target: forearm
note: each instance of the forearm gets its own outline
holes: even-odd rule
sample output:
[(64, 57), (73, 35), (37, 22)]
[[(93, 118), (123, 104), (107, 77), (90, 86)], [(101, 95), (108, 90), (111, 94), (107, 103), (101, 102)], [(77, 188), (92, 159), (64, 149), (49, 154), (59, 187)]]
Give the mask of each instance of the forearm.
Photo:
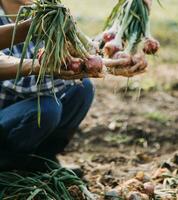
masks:
[[(1, 56), (0, 57), (0, 80), (5, 80), (17, 78), (16, 77), (18, 71), (18, 67), (20, 62), (20, 59), (13, 57), (11, 57), (3, 55)], [(23, 63), (22, 71), (21, 71), (20, 75), (23, 76), (28, 76), (30, 74), (31, 70), (32, 60), (30, 59), (25, 59)], [(36, 60), (34, 65), (34, 69), (33, 74), (37, 74), (38, 73), (39, 65), (37, 60)]]
[[(6, 25), (0, 26), (0, 50), (10, 47), (12, 39), (13, 32), (15, 24), (10, 24)], [(28, 21), (23, 22), (18, 25), (14, 43), (16, 44), (24, 41), (28, 32), (28, 31), (30, 24), (30, 20), (26, 20)]]

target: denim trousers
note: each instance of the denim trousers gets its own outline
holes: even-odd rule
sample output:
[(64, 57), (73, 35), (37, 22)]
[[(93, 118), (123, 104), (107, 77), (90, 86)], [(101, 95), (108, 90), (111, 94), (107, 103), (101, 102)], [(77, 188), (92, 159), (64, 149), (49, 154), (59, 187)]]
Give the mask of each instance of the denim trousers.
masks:
[[(40, 96), (41, 117), (40, 128), (38, 124), (38, 106), (37, 98), (30, 98), (19, 101), (1, 110), (0, 111), (0, 170), (7, 169), (25, 168), (26, 167), (33, 162), (29, 155), (35, 154), (45, 158), (51, 159), (57, 154), (62, 152), (69, 142), (82, 121), (85, 117), (92, 103), (94, 96), (94, 88), (89, 79), (84, 79), (81, 84), (76, 84), (72, 86), (68, 86), (62, 91), (56, 94), (58, 100), (57, 102), (53, 96)], [(61, 99), (59, 98), (64, 91), (66, 95)]]

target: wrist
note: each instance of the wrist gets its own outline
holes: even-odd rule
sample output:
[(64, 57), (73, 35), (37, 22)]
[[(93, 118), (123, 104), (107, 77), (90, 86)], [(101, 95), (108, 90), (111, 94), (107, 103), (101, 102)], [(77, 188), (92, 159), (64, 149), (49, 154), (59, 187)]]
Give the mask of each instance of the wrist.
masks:
[(24, 62), (22, 72), (22, 76), (35, 75), (37, 75), (39, 72), (40, 66), (38, 60), (36, 60), (35, 59), (34, 64), (32, 69), (32, 62), (34, 62), (30, 59), (26, 59)]

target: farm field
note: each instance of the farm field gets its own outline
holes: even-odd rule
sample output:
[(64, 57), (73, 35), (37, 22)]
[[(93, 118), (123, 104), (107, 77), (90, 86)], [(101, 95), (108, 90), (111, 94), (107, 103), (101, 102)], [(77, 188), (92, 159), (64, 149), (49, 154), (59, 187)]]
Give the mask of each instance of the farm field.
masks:
[[(92, 80), (96, 86), (96, 94), (94, 103), (87, 117), (83, 122), (77, 134), (64, 154), (59, 156), (62, 163), (74, 163), (82, 167), (85, 173), (85, 178), (88, 182), (90, 189), (98, 195), (99, 199), (104, 199), (105, 193), (123, 184), (123, 182), (132, 178), (138, 173), (143, 173), (151, 178), (160, 167), (168, 169), (169, 174), (178, 169), (175, 159), (178, 148), (178, 11), (177, 13), (178, 3), (176, 0), (162, 0), (163, 9), (155, 0), (152, 15), (152, 29), (153, 35), (161, 42), (161, 49), (157, 56), (149, 58), (149, 67), (148, 72), (143, 75), (128, 80), (124, 78), (109, 76), (102, 80)], [(69, 6), (76, 17), (82, 29), (91, 36), (98, 34), (102, 29), (104, 20), (110, 11), (116, 1), (112, 0), (82, 0), (84, 1), (76, 0), (71, 1), (65, 0), (66, 4)], [(178, 178), (174, 173), (174, 177), (177, 182), (173, 189), (169, 189), (174, 193), (173, 197), (169, 194), (169, 190), (161, 195), (168, 199), (177, 199), (176, 194), (178, 191)], [(160, 182), (156, 178), (155, 182), (159, 191)], [(174, 159), (174, 166), (171, 164)]]

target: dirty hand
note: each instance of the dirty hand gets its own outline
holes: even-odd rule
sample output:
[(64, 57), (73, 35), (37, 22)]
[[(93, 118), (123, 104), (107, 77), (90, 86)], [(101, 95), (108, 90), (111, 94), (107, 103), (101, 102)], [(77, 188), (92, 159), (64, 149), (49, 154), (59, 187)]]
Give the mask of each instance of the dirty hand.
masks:
[(117, 76), (132, 77), (134, 76), (145, 72), (147, 67), (147, 62), (145, 58), (144, 54), (140, 53), (135, 55), (132, 58), (132, 65), (127, 66), (123, 67), (118, 67), (108, 68), (108, 72), (113, 75)]

